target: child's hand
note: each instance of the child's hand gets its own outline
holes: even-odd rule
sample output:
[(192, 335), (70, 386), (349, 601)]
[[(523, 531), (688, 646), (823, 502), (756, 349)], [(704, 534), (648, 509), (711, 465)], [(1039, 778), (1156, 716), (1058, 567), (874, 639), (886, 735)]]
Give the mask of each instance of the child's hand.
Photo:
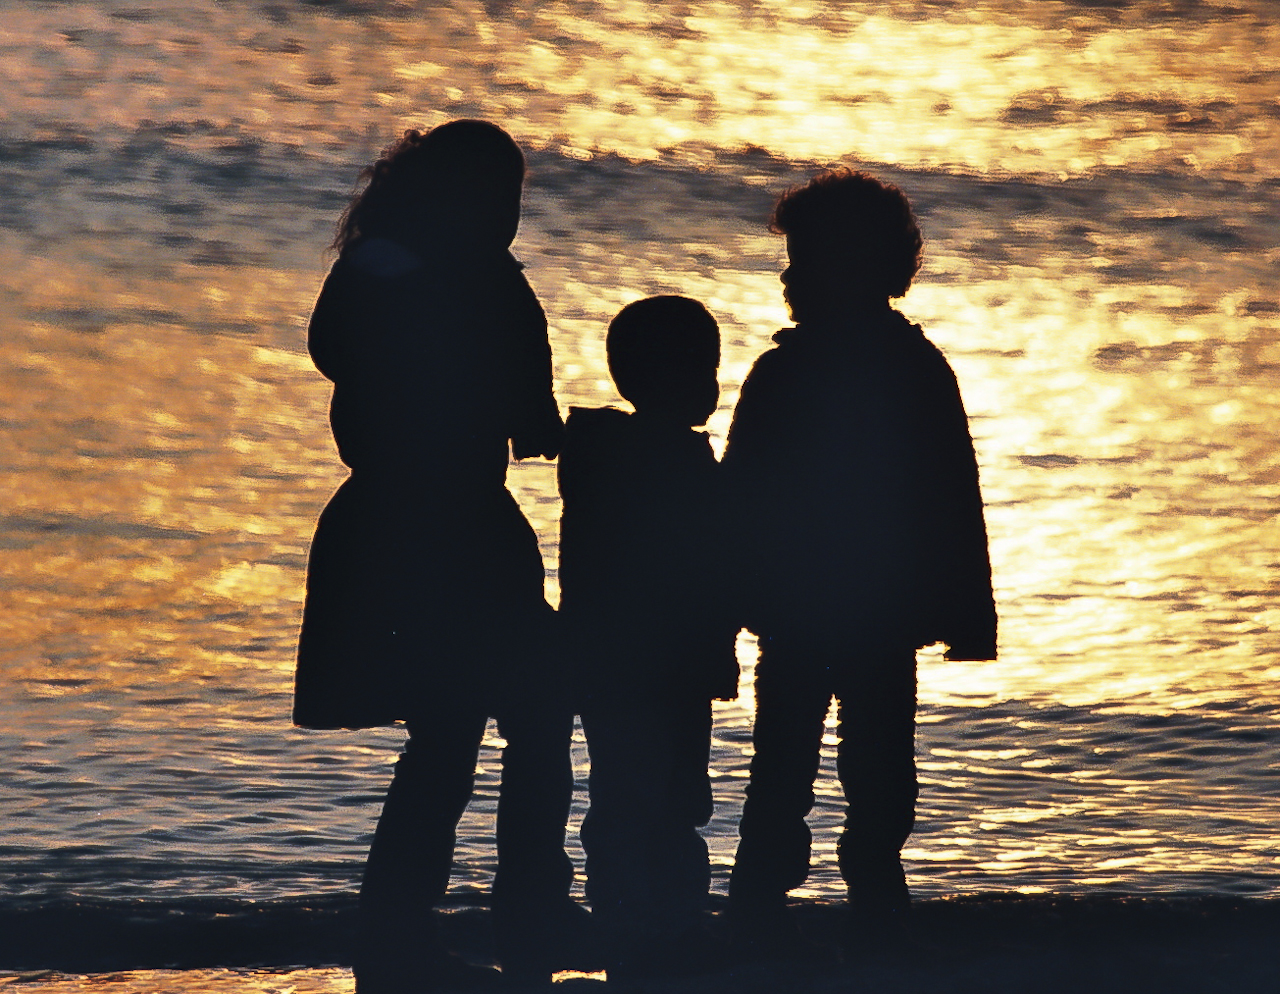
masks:
[(559, 445), (542, 445), (532, 444), (518, 445), (513, 439), (512, 450), (513, 457), (518, 460), (536, 457), (541, 457), (549, 460), (555, 459), (559, 452)]
[(944, 659), (948, 661), (988, 661), (997, 659), (997, 650), (994, 643), (985, 644), (971, 643), (958, 643), (948, 647), (944, 654)]
[(512, 456), (517, 460), (535, 457), (541, 457), (551, 460), (557, 457), (562, 446), (564, 427), (557, 413), (554, 417), (546, 419), (547, 423), (538, 430), (525, 429), (517, 432), (511, 439)]

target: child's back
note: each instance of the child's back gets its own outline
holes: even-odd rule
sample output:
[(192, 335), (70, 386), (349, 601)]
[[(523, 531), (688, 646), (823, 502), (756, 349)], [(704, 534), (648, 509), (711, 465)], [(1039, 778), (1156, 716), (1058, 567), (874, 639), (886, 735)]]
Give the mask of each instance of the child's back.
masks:
[(508, 461), (508, 439), (517, 438), (517, 447), (555, 450), (560, 432), (559, 416), (550, 389), (551, 361), (545, 316), (517, 261), (504, 247), (463, 254), (444, 246), (406, 248), (384, 238), (370, 238), (343, 254), (327, 278), (310, 325), (308, 347), (319, 370), (335, 383), (330, 419), (341, 457), (354, 471), (424, 475), (436, 484), (467, 489), (503, 485)]
[(838, 328), (814, 326), (781, 330), (774, 338), (776, 347), (759, 358), (744, 385), (723, 466), (751, 524), (739, 533), (751, 604), (751, 625), (762, 636), (797, 635), (835, 647), (847, 642), (921, 646), (943, 641), (962, 652), (989, 638), (991, 602), (986, 541), (972, 445), (956, 380), (944, 357), (914, 324), (894, 310), (854, 315)]
[(563, 505), (560, 545), (561, 614), (583, 660), (582, 687), (592, 702), (640, 693), (659, 698), (680, 695), (703, 699), (733, 695), (738, 677), (732, 636), (723, 612), (708, 608), (717, 600), (722, 567), (720, 470), (705, 433), (608, 407), (570, 410), (558, 472)]
[(308, 348), (319, 370), (334, 383), (329, 419), (341, 459), (353, 471), (322, 516), (312, 548), (296, 685), (294, 721), (309, 727), (357, 727), (413, 717), (423, 701), (437, 698), (472, 673), (471, 683), (491, 691), (498, 681), (497, 664), (513, 654), (505, 630), (545, 627), (549, 610), (543, 600), (543, 570), (535, 536), (505, 486), (510, 444), (526, 455), (557, 450), (563, 428), (552, 391), (551, 358), (544, 312), (515, 260), (504, 245), (464, 250), (425, 241), (406, 246), (382, 237), (368, 237), (343, 252), (325, 282), (309, 325)]

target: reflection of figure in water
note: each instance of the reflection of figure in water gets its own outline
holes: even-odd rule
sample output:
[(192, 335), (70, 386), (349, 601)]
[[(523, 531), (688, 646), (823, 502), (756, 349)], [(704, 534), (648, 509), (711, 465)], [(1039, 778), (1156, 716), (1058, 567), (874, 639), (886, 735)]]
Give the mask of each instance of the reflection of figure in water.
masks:
[(410, 131), (366, 172), (368, 183), (343, 216), (335, 246), (341, 251), (311, 316), (309, 347), (316, 365), (334, 384), (330, 421), (341, 457), (352, 472), (324, 510), (311, 548), (293, 720), (314, 728), (369, 727), (404, 720), (409, 732), (374, 838), (360, 893), (361, 935), (355, 972), (360, 993), (464, 987), (497, 978), (445, 953), (436, 934), (432, 910), (449, 883), (456, 825), (472, 793), (478, 749), (490, 715), (507, 739), (497, 826), (499, 865), (493, 888), (500, 955), (509, 974), (549, 977), (549, 964), (538, 961), (553, 930), (574, 907), (567, 898), (573, 870), (562, 846), (573, 781), (567, 749), (573, 716), (539, 704), (548, 688), (550, 609), (543, 596), (543, 567), (535, 535), (504, 484), (509, 457), (556, 456), (563, 428), (553, 393), (545, 314), (508, 249), (517, 228), (525, 160), (504, 131), (481, 121), (455, 121), (422, 134)]
[(848, 804), (837, 856), (852, 907), (852, 944), (900, 933), (910, 900), (898, 852), (913, 827), (917, 786), (914, 763), (915, 649), (943, 641), (948, 659), (990, 660), (996, 653), (996, 623), (976, 460), (956, 380), (943, 355), (888, 302), (904, 294), (918, 268), (922, 241), (908, 202), (900, 191), (863, 174), (841, 171), (822, 175), (780, 199), (771, 228), (786, 236), (789, 264), (781, 278), (795, 327), (781, 331), (748, 374), (735, 413), (722, 466), (742, 514), (748, 626), (760, 636), (753, 762), (729, 896), (736, 943), (783, 954), (804, 949), (785, 912), (786, 893), (806, 880), (812, 839), (804, 818), (812, 806), (825, 718), (832, 695), (839, 703), (838, 775)]
[(636, 409), (632, 415), (614, 408), (572, 409), (558, 474), (564, 506), (561, 528), (561, 611), (580, 667), (581, 715), (590, 755), (590, 808), (580, 832), (586, 854), (587, 894), (606, 946), (611, 979), (689, 967), (703, 946), (699, 931), (711, 883), (707, 847), (696, 829), (711, 818), (713, 802), (708, 772), (712, 698), (736, 695), (737, 669), (734, 646), (738, 625), (727, 622), (717, 594), (724, 584), (717, 532), (722, 515), (717, 464), (705, 433), (696, 431), (715, 410), (718, 396), (719, 332), (714, 318), (696, 301), (672, 296), (641, 300), (623, 309), (610, 325), (607, 338), (608, 364), (618, 390)]

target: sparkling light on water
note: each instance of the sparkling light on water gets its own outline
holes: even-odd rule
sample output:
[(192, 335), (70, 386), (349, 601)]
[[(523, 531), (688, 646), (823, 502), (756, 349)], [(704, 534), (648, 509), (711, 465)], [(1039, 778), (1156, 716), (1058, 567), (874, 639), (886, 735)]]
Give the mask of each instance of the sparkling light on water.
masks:
[[(304, 733), (288, 727), (289, 688), (306, 550), (316, 515), (343, 475), (326, 426), (327, 385), (306, 359), (302, 337), (334, 222), (359, 168), (398, 130), (463, 115), (495, 118), (529, 147), (532, 172), (518, 251), (551, 319), (561, 406), (617, 402), (603, 362), (603, 327), (620, 306), (647, 293), (682, 292), (706, 301), (724, 328), (723, 393), (710, 431), (721, 445), (742, 377), (786, 317), (777, 282), (780, 246), (763, 228), (773, 196), (829, 160), (868, 163), (908, 190), (926, 229), (927, 265), (902, 307), (948, 353), (963, 388), (981, 461), (1001, 618), (1001, 660), (982, 665), (921, 658), (921, 825), (907, 853), (916, 892), (1091, 889), (1276, 891), (1276, 823), (1280, 461), (1275, 443), (1280, 177), (1280, 29), (1268, 5), (1022, 5), (633, 3), (351, 5), (5, 3), (0, 55), (0, 422), (4, 426), (0, 694), (12, 892), (174, 893), (227, 890), (259, 897), (352, 887), (400, 733)], [(718, 708), (713, 858), (726, 867), (749, 756), (750, 683), (740, 701)], [(558, 503), (552, 465), (513, 466), (509, 482), (539, 533), (554, 599)], [(463, 833), (460, 885), (486, 886), (497, 759), (492, 741)], [(813, 894), (838, 894), (831, 847), (841, 801), (830, 781), (821, 784)]]

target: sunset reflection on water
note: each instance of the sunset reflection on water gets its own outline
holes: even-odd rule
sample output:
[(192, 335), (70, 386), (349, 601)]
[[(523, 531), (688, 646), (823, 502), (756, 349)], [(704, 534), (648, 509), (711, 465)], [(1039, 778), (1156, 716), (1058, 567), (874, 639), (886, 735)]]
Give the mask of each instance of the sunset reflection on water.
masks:
[[(745, 372), (787, 319), (777, 280), (782, 245), (764, 229), (773, 197), (829, 161), (860, 163), (900, 184), (918, 207), (927, 242), (925, 269), (901, 307), (947, 354), (961, 382), (981, 465), (1001, 623), (1001, 660), (950, 665), (928, 651), (921, 660), (922, 822), (908, 855), (918, 893), (992, 889), (1275, 889), (1276, 710), (1280, 477), (1274, 427), (1280, 246), (1280, 27), (1264, 3), (1154, 15), (1164, 5), (978, 4), (927, 13), (917, 4), (510, 4), (502, 17), (469, 4), (424, 4), (379, 14), (357, 7), (83, 3), (7, 6), (0, 48), (0, 175), (7, 193), (0, 228), (0, 420), (4, 425), (3, 714), (22, 798), (13, 830), (34, 853), (80, 843), (139, 858), (177, 890), (202, 886), (182, 860), (270, 866), (243, 888), (258, 895), (350, 888), (400, 734), (304, 735), (286, 724), (307, 547), (318, 511), (344, 475), (327, 428), (328, 386), (304, 354), (305, 322), (328, 261), (323, 248), (359, 169), (399, 129), (467, 115), (497, 119), (531, 151), (525, 220), (516, 249), (550, 317), (560, 406), (617, 403), (604, 365), (603, 328), (620, 306), (647, 293), (680, 292), (704, 300), (723, 325), (722, 399), (709, 430), (720, 447)], [(750, 682), (739, 701), (718, 708), (716, 860), (728, 863), (749, 751)], [(538, 531), (554, 600), (558, 508), (553, 465), (513, 465), (509, 482)], [(463, 887), (484, 886), (495, 760), (487, 751), (479, 805), (463, 825)], [(823, 849), (807, 894), (837, 893), (832, 852)], [(80, 791), (110, 790), (115, 820), (86, 814)], [(814, 820), (830, 829), (840, 805), (827, 781)], [(174, 801), (169, 780), (200, 782), (199, 803)], [(65, 888), (120, 890), (86, 870)]]

